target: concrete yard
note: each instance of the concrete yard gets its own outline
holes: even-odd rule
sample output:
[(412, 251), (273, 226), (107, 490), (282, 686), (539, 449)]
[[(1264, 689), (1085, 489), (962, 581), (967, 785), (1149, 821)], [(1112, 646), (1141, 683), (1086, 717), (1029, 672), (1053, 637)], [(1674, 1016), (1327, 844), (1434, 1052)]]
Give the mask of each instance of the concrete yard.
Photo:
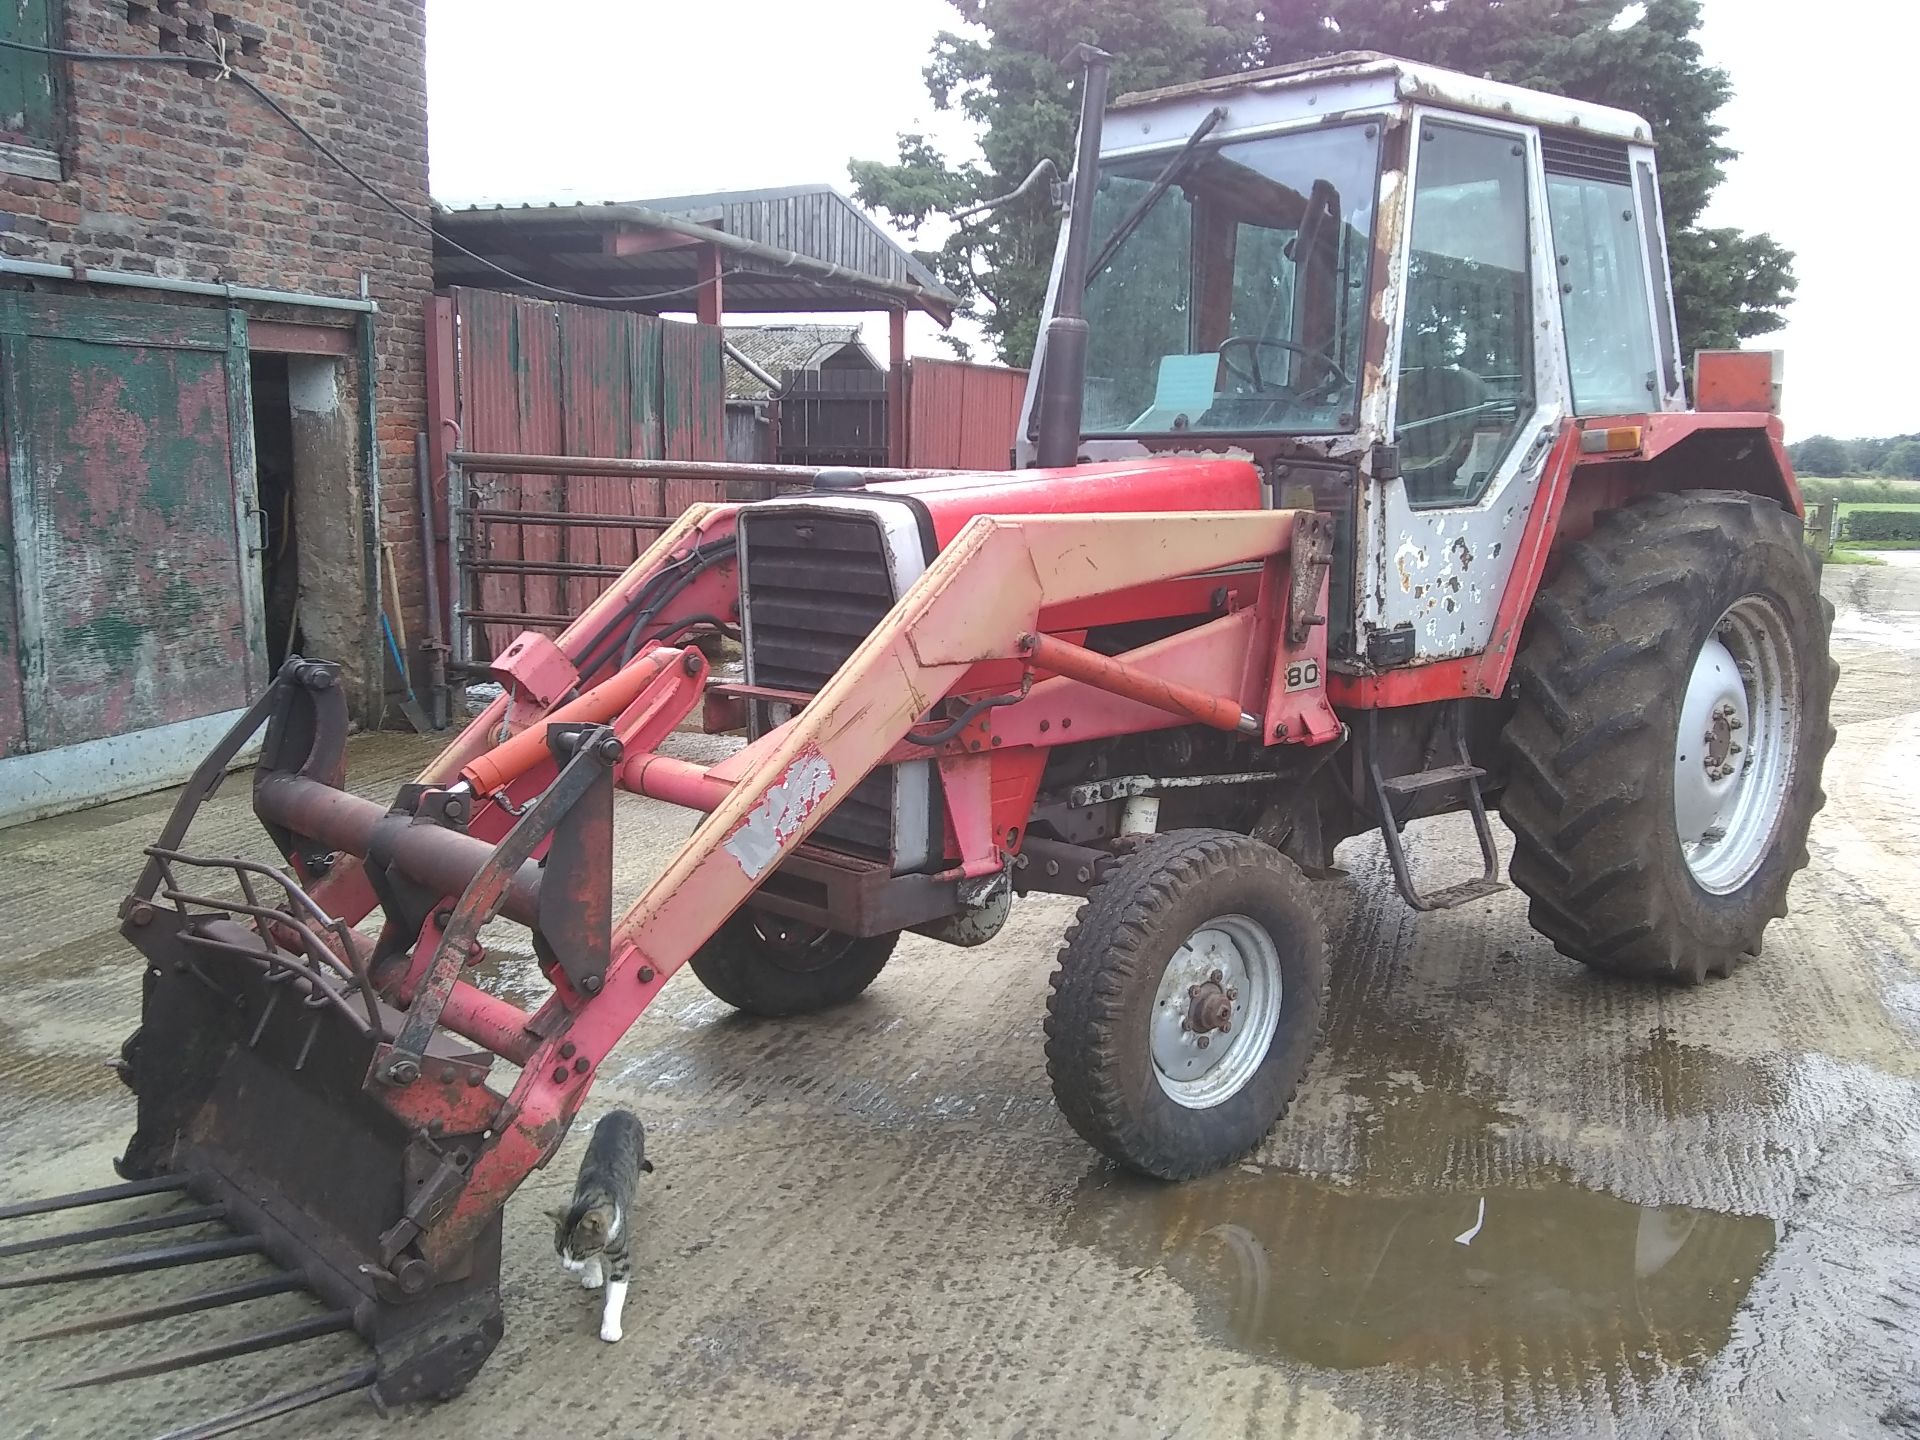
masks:
[[(1516, 892), (1427, 917), (1401, 906), (1375, 837), (1342, 848), (1349, 878), (1321, 885), (1336, 960), (1326, 1039), (1294, 1109), (1249, 1164), (1179, 1188), (1134, 1181), (1093, 1156), (1052, 1109), (1040, 1030), (1049, 965), (1070, 901), (1032, 900), (989, 947), (962, 952), (909, 936), (868, 996), (842, 1011), (789, 1022), (746, 1021), (681, 975), (605, 1066), (585, 1119), (619, 1103), (645, 1118), (658, 1171), (643, 1187), (645, 1237), (622, 1345), (595, 1338), (595, 1305), (554, 1262), (545, 1210), (569, 1193), (583, 1133), (508, 1206), (503, 1280), (508, 1336), (464, 1398), (383, 1421), (353, 1396), (247, 1433), (278, 1437), (671, 1436), (1920, 1436), (1920, 567), (1829, 568), (1841, 680), (1824, 810), (1788, 917), (1770, 930), (1763, 960), (1691, 993), (1595, 979), (1530, 932)], [(109, 1181), (132, 1108), (106, 1063), (137, 1016), (140, 965), (115, 935), (115, 909), (171, 801), (158, 795), (0, 833), (0, 1200)], [(344, 1336), (167, 1378), (57, 1395), (53, 1381), (310, 1309), (298, 1295), (76, 1342), (32, 1340), (36, 1329), (183, 1288), (165, 1276), (0, 1294), (0, 1437), (141, 1436), (346, 1368), (358, 1345)], [(689, 829), (684, 813), (623, 799), (620, 886), (632, 894)], [(427, 754), (415, 738), (377, 734), (353, 745), (354, 787), (385, 797)], [(236, 779), (195, 831), (196, 849), (264, 848)], [(1464, 821), (1417, 828), (1416, 864), (1468, 864)], [(524, 998), (542, 984), (529, 954), (498, 951), (493, 983)], [(232, 1259), (195, 1273), (237, 1278), (256, 1262)], [(0, 1243), (55, 1226), (13, 1221)]]

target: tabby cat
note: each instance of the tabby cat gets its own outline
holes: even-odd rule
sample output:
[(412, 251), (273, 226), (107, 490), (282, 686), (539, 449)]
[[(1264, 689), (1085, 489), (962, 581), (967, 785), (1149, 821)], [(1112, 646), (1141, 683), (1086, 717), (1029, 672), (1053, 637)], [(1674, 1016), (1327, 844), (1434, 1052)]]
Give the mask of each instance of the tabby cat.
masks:
[(596, 1125), (583, 1158), (572, 1203), (567, 1209), (550, 1211), (555, 1223), (555, 1247), (566, 1270), (579, 1276), (585, 1289), (606, 1288), (599, 1338), (610, 1343), (622, 1340), (622, 1313), (630, 1281), (635, 1196), (640, 1175), (654, 1171), (645, 1155), (644, 1128), (637, 1117), (622, 1109), (604, 1116)]

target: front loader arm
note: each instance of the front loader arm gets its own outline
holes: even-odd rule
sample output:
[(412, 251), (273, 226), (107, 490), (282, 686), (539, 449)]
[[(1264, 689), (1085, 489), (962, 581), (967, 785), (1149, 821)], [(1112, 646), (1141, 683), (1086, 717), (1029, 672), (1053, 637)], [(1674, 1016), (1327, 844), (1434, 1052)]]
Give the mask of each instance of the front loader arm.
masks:
[(522, 1180), (549, 1157), (586, 1095), (592, 1073), (670, 977), (863, 777), (886, 756), (969, 668), (982, 661), (1018, 657), (1043, 608), (1177, 576), (1280, 555), (1292, 542), (1294, 512), (976, 518), (963, 529), (812, 702), (777, 732), (757, 764), (735, 784), (616, 927), (605, 988), (575, 1007), (556, 993), (530, 1027), (550, 1037), (528, 1062), (506, 1107), (510, 1116), (479, 1155), (460, 1200), (429, 1240), (453, 1254)]
[[(1287, 658), (1324, 660), (1324, 627), (1287, 638), (1289, 558), (1319, 533), (1319, 521), (1288, 511), (977, 517), (967, 523), (823, 687), (780, 726), (713, 767), (658, 753), (658, 744), (703, 698), (707, 666), (696, 648), (671, 643), (697, 617), (738, 618), (732, 506), (689, 511), (558, 642), (524, 635), (496, 662), (508, 690), (387, 807), (343, 790), (345, 707), (333, 665), (294, 659), (185, 793), (123, 911), (123, 935), (147, 960), (142, 1026), (123, 1053), (140, 1118), (120, 1168), (129, 1186), (46, 1202), (55, 1206), (178, 1187), (220, 1213), (373, 1345), (376, 1362), (332, 1383), (393, 1403), (459, 1389), (479, 1369), (501, 1334), (497, 1273), (504, 1201), (556, 1152), (606, 1058), (661, 988), (868, 774), (909, 748), (938, 763), (960, 856), (928, 881), (957, 887), (987, 882), (1008, 865), (1015, 834), (991, 819), (991, 736), (966, 719), (929, 718), (943, 702), (981, 689), (980, 674), (1021, 677), (997, 724), (1031, 755), (1058, 741), (1074, 714), (1090, 735), (1206, 722), (1260, 743), (1323, 743), (1338, 731), (1319, 687), (1302, 694), (1274, 679)], [(1082, 600), (1264, 561), (1258, 602), (1121, 656), (1105, 657), (1045, 633), (1045, 615)], [(291, 862), (287, 870), (183, 849), (189, 824), (225, 763), (264, 717), (269, 728), (254, 782), (254, 809)], [(620, 787), (710, 812), (623, 918), (611, 916), (614, 790)], [(462, 977), (486, 957), (477, 935), (496, 916), (526, 926), (553, 993), (534, 1014)], [(224, 870), (247, 898), (237, 903), (190, 879)], [(384, 922), (376, 940), (352, 928), (379, 904)], [(503, 1094), (499, 1060), (519, 1069)], [(1324, 606), (1324, 570), (1307, 587)], [(270, 1404), (309, 1404), (318, 1389)]]

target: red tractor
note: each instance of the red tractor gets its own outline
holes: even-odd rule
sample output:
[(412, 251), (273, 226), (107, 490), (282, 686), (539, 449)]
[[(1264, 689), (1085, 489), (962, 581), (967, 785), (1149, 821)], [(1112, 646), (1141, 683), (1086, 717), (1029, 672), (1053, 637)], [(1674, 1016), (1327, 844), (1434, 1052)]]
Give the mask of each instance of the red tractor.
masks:
[[(1754, 955), (1802, 865), (1830, 730), (1828, 628), (1779, 426), (1772, 356), (1701, 355), (1687, 408), (1647, 123), (1629, 114), (1364, 54), (1128, 96), (1104, 114), (1105, 58), (1093, 53), (1042, 351), (1013, 471), (909, 477), (824, 471), (811, 492), (688, 511), (557, 640), (527, 633), (493, 662), (505, 694), (387, 808), (340, 789), (347, 713), (333, 666), (295, 659), (189, 786), (124, 907), (124, 934), (147, 960), (143, 1022), (123, 1057), (140, 1113), (119, 1186), (37, 1207), (178, 1189), (243, 1234), (136, 1253), (123, 1269), (253, 1244), (298, 1276), (374, 1346), (366, 1368), (260, 1405), (265, 1414), (358, 1385), (388, 1402), (458, 1390), (501, 1334), (496, 1269), (504, 1201), (558, 1149), (603, 1060), (682, 964), (723, 1001), (757, 1015), (794, 1015), (851, 1000), (878, 976), (903, 931), (976, 946), (1033, 890), (1086, 897), (1058, 955), (1046, 1023), (1048, 1069), (1062, 1113), (1121, 1165), (1172, 1180), (1213, 1171), (1257, 1146), (1292, 1097), (1314, 1047), (1330, 960), (1312, 889), (1342, 839), (1380, 829), (1406, 903), (1436, 910), (1503, 889), (1489, 803), (1515, 836), (1509, 871), (1539, 930), (1576, 961), (1631, 977), (1695, 984)], [(615, 789), (706, 811), (706, 820), (624, 917), (609, 899)], [(253, 803), (286, 862), (274, 867), (184, 849), (192, 813), (263, 722)], [(553, 994), (531, 1014), (473, 982), (481, 927), (499, 916), (528, 926)], [(1467, 811), (1483, 864), (1456, 884), (1416, 884), (1400, 836), (1412, 818)], [(746, 743), (705, 767), (663, 752), (661, 741), (693, 711)], [(713, 679), (695, 639), (722, 626), (742, 635), (744, 681)]]

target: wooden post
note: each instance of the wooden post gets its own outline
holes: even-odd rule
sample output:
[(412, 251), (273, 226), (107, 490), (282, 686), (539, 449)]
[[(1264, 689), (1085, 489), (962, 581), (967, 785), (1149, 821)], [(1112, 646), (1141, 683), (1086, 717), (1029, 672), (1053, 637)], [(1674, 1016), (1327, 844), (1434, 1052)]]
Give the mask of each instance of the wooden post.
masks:
[(724, 306), (721, 255), (718, 247), (710, 244), (701, 244), (698, 257), (698, 272), (699, 288), (697, 292), (696, 317), (700, 323), (715, 326), (722, 325)]
[(895, 467), (907, 467), (909, 445), (906, 352), (906, 311), (900, 307), (889, 310), (889, 363), (887, 377), (887, 445), (888, 465)]

